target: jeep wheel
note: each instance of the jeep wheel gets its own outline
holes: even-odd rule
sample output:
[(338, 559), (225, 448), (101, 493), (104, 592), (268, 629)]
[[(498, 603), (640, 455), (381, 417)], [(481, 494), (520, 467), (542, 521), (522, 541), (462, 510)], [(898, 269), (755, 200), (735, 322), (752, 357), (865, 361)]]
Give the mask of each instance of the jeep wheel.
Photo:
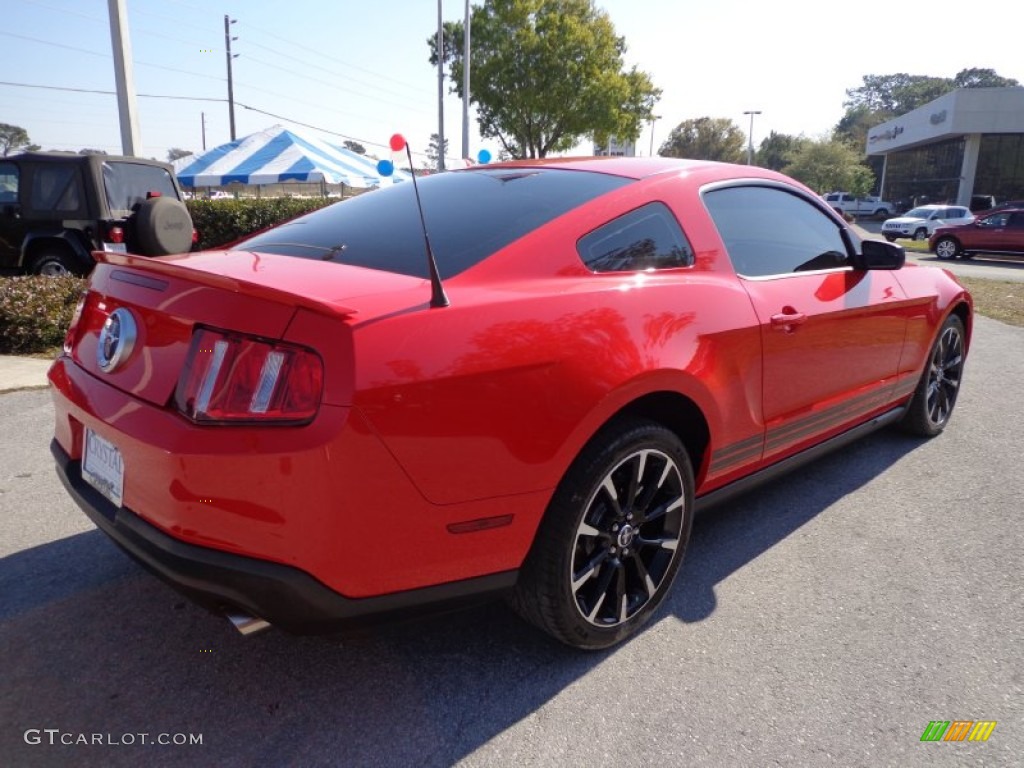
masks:
[(155, 197), (146, 200), (140, 204), (133, 216), (132, 222), (138, 249), (143, 255), (154, 256), (189, 252), (192, 244), (193, 223), (187, 208), (181, 201), (168, 197)]
[(874, 211), (874, 217), (880, 218), (889, 216), (889, 211), (884, 208), (879, 208)]
[(51, 247), (40, 251), (31, 260), (30, 272), (36, 275), (56, 277), (69, 275), (76, 276), (83, 276), (85, 271), (69, 251), (61, 248)]
[(927, 229), (922, 227), (914, 231), (913, 238), (916, 241), (922, 241), (928, 239), (928, 234)]
[(894, 243), (897, 238), (896, 236), (892, 235), (884, 235), (885, 238), (887, 242)]
[(952, 237), (948, 236), (944, 236), (937, 241), (935, 245), (935, 250), (936, 256), (940, 259), (955, 259), (960, 250), (960, 244)]

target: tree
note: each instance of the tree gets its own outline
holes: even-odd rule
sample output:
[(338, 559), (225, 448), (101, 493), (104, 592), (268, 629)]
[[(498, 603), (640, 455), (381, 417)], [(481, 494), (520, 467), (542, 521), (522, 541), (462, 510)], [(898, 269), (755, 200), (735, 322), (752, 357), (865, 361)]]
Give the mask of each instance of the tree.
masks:
[(362, 155), (366, 155), (366, 150), (364, 146), (358, 142), (351, 140), (345, 140), (342, 145), (347, 149), (355, 153)]
[(78, 151), (78, 155), (107, 155), (108, 153), (104, 150), (92, 148), (84, 148)]
[(442, 149), (439, 143), (439, 134), (435, 132), (431, 134), (426, 153), (431, 168), (440, 168), (439, 160), (442, 155), (447, 156), (450, 141), (446, 138)]
[(829, 138), (817, 140), (807, 140), (791, 154), (791, 160), (782, 171), (820, 193), (832, 191), (846, 191), (858, 196), (866, 196), (875, 184), (874, 173), (861, 163), (862, 153), (844, 142)]
[[(637, 139), (660, 94), (647, 74), (635, 68), (625, 69), (622, 58), (626, 48), (624, 39), (617, 36), (608, 14), (597, 8), (591, 0), (486, 0), (472, 10), (471, 101), (476, 105), (481, 136), (498, 140), (506, 151), (517, 157), (544, 157), (550, 153), (568, 150), (585, 137), (597, 139), (613, 135), (626, 142)], [(453, 93), (463, 95), (463, 23), (445, 23), (441, 56), (449, 71)], [(436, 35), (427, 39), (434, 65), (438, 59)]]
[(993, 69), (985, 68), (967, 68), (957, 73), (953, 80), (955, 88), (1003, 87), (1020, 86), (1019, 82), (1012, 78), (1005, 78), (998, 75)]
[(726, 118), (702, 117), (681, 122), (669, 135), (668, 139), (660, 147), (658, 154), (663, 156), (740, 163), (744, 160), (745, 135), (734, 122)]
[(26, 130), (19, 126), (2, 123), (0, 123), (0, 150), (2, 150), (2, 156), (8, 156), (11, 152), (28, 151), (38, 151), (41, 147), (30, 143), (29, 136)]
[(790, 155), (808, 140), (804, 137), (778, 133), (772, 130), (769, 135), (763, 139), (755, 156), (756, 165), (780, 172), (790, 161)]
[(191, 151), (178, 148), (170, 148), (167, 152), (167, 160), (172, 163), (176, 160), (195, 154)]

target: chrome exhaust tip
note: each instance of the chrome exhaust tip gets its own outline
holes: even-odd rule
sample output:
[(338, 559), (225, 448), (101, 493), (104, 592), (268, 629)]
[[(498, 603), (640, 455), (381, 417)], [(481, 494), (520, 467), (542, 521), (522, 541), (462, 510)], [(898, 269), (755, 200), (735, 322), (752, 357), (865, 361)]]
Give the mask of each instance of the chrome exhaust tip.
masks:
[(264, 630), (271, 626), (268, 622), (262, 619), (251, 615), (236, 611), (233, 611), (225, 614), (227, 618), (235, 628), (244, 636), (248, 636)]

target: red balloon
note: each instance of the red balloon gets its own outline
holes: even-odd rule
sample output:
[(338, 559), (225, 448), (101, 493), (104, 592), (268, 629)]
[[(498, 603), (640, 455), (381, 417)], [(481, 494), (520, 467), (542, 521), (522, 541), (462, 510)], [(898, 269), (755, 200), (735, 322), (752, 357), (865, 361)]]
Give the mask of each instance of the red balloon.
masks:
[(390, 137), (390, 147), (392, 151), (400, 151), (404, 149), (406, 145), (406, 141), (402, 135), (396, 133)]

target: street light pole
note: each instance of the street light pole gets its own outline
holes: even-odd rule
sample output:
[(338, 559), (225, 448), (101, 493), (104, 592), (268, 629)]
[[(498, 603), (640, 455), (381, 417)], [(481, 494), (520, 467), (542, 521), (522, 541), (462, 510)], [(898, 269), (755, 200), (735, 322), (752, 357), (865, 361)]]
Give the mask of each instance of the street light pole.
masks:
[(231, 47), (232, 40), (237, 40), (237, 37), (232, 37), (230, 33), (230, 25), (235, 24), (237, 20), (231, 19), (225, 14), (224, 19), (225, 42), (227, 73), (228, 96), (229, 112), (230, 137), (233, 142), (236, 138), (236, 132), (233, 88), (232, 59), (238, 56), (236, 54), (232, 54)]
[(753, 165), (753, 123), (755, 115), (760, 115), (762, 111), (756, 110), (744, 111), (744, 114), (750, 116), (750, 129), (748, 135), (747, 165)]

